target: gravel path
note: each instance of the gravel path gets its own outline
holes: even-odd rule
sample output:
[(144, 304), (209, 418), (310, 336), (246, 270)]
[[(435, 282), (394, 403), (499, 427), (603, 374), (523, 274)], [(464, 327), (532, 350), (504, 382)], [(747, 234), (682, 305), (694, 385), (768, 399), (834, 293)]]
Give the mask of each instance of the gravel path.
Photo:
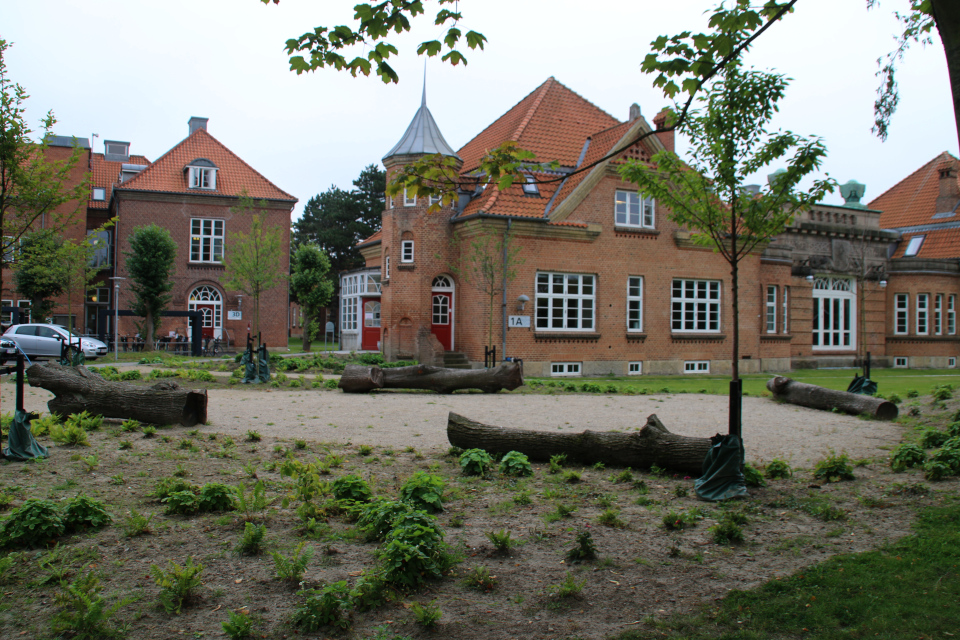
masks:
[[(488, 424), (542, 430), (627, 430), (641, 427), (649, 414), (655, 413), (669, 430), (683, 435), (707, 437), (727, 430), (727, 400), (725, 396), (690, 394), (641, 396), (472, 394), (444, 396), (426, 393), (382, 393), (367, 395), (348, 395), (337, 391), (216, 389), (209, 392), (209, 428), (227, 434), (242, 436), (251, 428), (266, 436), (395, 447), (413, 446), (421, 450), (447, 449), (446, 422), (449, 410)], [(860, 458), (881, 455), (900, 440), (903, 428), (898, 424), (869, 420), (772, 402), (769, 398), (746, 397), (743, 401), (743, 430), (748, 460), (762, 463), (778, 456), (796, 466), (808, 467), (832, 451)], [(45, 412), (50, 392), (27, 387), (25, 401), (28, 410)], [(15, 401), (15, 385), (2, 384), (2, 411), (11, 412)]]

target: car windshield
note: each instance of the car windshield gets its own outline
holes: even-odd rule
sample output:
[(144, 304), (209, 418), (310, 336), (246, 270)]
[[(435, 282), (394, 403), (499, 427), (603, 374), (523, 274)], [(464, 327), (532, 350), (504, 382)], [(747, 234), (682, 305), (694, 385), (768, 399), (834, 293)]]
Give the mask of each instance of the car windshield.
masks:
[(58, 325), (52, 325), (62, 334), (67, 335), (71, 338), (82, 338), (78, 334), (68, 331), (65, 327)]

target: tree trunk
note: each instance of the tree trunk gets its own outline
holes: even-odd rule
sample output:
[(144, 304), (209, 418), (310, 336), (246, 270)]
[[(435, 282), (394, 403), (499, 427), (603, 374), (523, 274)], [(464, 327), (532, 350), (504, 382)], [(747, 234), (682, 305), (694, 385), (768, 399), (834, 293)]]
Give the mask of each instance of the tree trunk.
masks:
[(382, 388), (384, 380), (383, 371), (380, 367), (376, 366), (352, 365), (347, 365), (345, 368), (338, 384), (339, 388), (348, 393), (363, 393)]
[(891, 402), (870, 396), (828, 389), (818, 386), (798, 382), (783, 376), (777, 376), (768, 381), (766, 386), (773, 394), (775, 399), (806, 407), (824, 410), (831, 410), (835, 408), (850, 414), (862, 414), (883, 420), (894, 420), (898, 415), (898, 407)]
[(311, 351), (312, 343), (312, 337), (310, 331), (310, 326), (313, 320), (311, 315), (303, 312), (303, 308), (301, 305), (301, 318), (302, 340), (302, 351), (308, 353)]
[(148, 312), (144, 321), (144, 329), (145, 337), (142, 351), (152, 352), (155, 351), (155, 335), (154, 317), (153, 312)]
[(188, 427), (207, 422), (207, 394), (205, 390), (192, 390), (181, 388), (176, 382), (164, 381), (150, 387), (145, 387), (128, 383), (108, 381), (84, 367), (66, 367), (50, 362), (42, 365), (36, 363), (27, 369), (27, 378), (31, 386), (41, 387), (55, 393), (56, 397), (47, 403), (51, 413), (61, 416), (84, 411), (110, 418), (133, 419), (146, 423), (161, 424), (181, 424)]
[(513, 390), (524, 384), (521, 366), (516, 362), (506, 362), (493, 369), (449, 369), (441, 367), (420, 365), (383, 369), (383, 388), (408, 389), (427, 389), (442, 393), (451, 393), (456, 390), (467, 389), (479, 389), (487, 393), (493, 393), (502, 389)]
[(632, 433), (584, 431), (580, 433), (559, 433), (507, 428), (483, 424), (451, 412), (448, 418), (447, 433), (450, 444), (462, 448), (480, 448), (492, 453), (519, 451), (533, 460), (546, 461), (553, 455), (566, 454), (568, 460), (586, 464), (602, 463), (618, 467), (648, 468), (654, 465), (696, 476), (700, 476), (704, 459), (712, 445), (710, 438), (698, 438), (682, 436), (669, 432), (654, 414), (650, 415), (641, 431)]

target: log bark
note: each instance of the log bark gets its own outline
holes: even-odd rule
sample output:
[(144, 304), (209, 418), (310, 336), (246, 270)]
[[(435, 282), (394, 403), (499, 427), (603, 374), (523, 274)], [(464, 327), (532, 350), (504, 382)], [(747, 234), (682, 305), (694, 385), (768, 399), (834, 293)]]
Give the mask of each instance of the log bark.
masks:
[(383, 373), (379, 366), (347, 365), (342, 374), (338, 386), (342, 391), (350, 393), (360, 393), (372, 391), (383, 387)]
[(701, 475), (703, 462), (711, 446), (711, 439), (681, 436), (670, 432), (659, 420), (655, 414), (650, 415), (642, 430), (633, 433), (584, 431), (580, 433), (560, 433), (508, 428), (483, 424), (451, 412), (448, 417), (447, 433), (450, 444), (462, 448), (480, 448), (492, 453), (519, 451), (533, 460), (548, 461), (552, 455), (566, 454), (568, 460), (586, 464), (602, 462), (606, 465), (637, 468), (659, 467), (697, 476)]
[(456, 390), (477, 389), (487, 393), (492, 393), (502, 390), (514, 390), (524, 384), (520, 364), (516, 362), (506, 362), (493, 369), (450, 369), (441, 367), (420, 365), (383, 369), (383, 388), (402, 389), (427, 389), (442, 393), (451, 393)]
[(144, 423), (163, 424), (181, 424), (187, 427), (207, 423), (207, 394), (205, 390), (193, 390), (182, 388), (174, 381), (164, 381), (150, 387), (146, 387), (129, 383), (108, 381), (85, 367), (66, 367), (51, 362), (44, 364), (35, 364), (27, 369), (27, 379), (31, 386), (45, 388), (57, 396), (47, 403), (51, 413), (60, 416), (87, 411), (92, 414), (121, 419), (134, 419)]
[(772, 392), (775, 399), (798, 405), (816, 409), (827, 410), (838, 409), (846, 413), (858, 415), (867, 415), (877, 419), (886, 420), (897, 419), (898, 409), (896, 405), (888, 401), (870, 396), (828, 389), (819, 386), (798, 382), (788, 377), (778, 376), (768, 381), (767, 388)]

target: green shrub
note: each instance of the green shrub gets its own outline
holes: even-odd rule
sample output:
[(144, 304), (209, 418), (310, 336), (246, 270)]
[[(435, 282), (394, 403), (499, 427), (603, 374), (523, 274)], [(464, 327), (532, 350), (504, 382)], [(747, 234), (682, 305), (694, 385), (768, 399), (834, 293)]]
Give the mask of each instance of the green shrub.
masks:
[(292, 624), (307, 633), (313, 633), (329, 625), (346, 629), (349, 625), (348, 617), (350, 609), (350, 589), (345, 581), (338, 581), (318, 589), (302, 589), (296, 594), (304, 599), (295, 610), (292, 619)]
[(429, 603), (423, 604), (415, 601), (411, 606), (411, 611), (416, 622), (425, 628), (429, 629), (435, 626), (442, 616), (442, 612), (439, 606), (435, 604), (435, 600)]
[(162, 477), (155, 483), (153, 491), (148, 495), (162, 501), (173, 493), (186, 491), (195, 492), (199, 491), (199, 487), (181, 478), (171, 477)]
[(432, 513), (444, 510), (442, 501), (445, 484), (444, 480), (439, 476), (428, 474), (418, 470), (414, 475), (407, 479), (400, 490), (400, 499), (417, 509)]
[(602, 525), (617, 528), (624, 528), (627, 524), (619, 518), (619, 511), (615, 509), (606, 509), (597, 517), (597, 521)]
[(253, 631), (253, 621), (246, 612), (242, 611), (239, 612), (229, 611), (229, 620), (221, 623), (225, 633), (232, 640), (240, 640), (250, 637)]
[(144, 438), (151, 438), (157, 433), (157, 428), (153, 426), (144, 426), (142, 432)]
[(892, 393), (887, 396), (886, 400), (896, 405), (900, 405), (902, 402), (902, 398), (896, 393)]
[(369, 503), (358, 518), (357, 526), (368, 541), (382, 541), (393, 526), (393, 522), (400, 516), (411, 512), (415, 509), (407, 502), (380, 499)]
[(759, 470), (758, 470), (748, 463), (744, 464), (744, 477), (746, 486), (751, 487), (763, 487), (767, 484)]
[(300, 582), (307, 567), (314, 554), (314, 550), (313, 546), (304, 548), (306, 543), (302, 541), (294, 550), (288, 558), (277, 552), (270, 552), (274, 561), (275, 577), (278, 580), (294, 583)]
[(566, 454), (558, 454), (551, 456), (549, 462), (549, 474), (556, 474), (560, 473), (565, 462), (567, 457)]
[(469, 571), (466, 575), (463, 581), (464, 586), (478, 591), (489, 592), (493, 591), (497, 586), (498, 582), (496, 576), (491, 575), (489, 569), (482, 566), (478, 566)]
[(49, 427), (51, 439), (58, 444), (68, 446), (90, 446), (87, 433), (83, 428), (74, 423), (66, 423), (62, 424), (51, 424)]
[(229, 511), (234, 509), (235, 505), (235, 489), (222, 483), (207, 483), (201, 489), (199, 495), (199, 510), (204, 512), (219, 511)]
[(765, 476), (770, 479), (784, 479), (792, 477), (792, 470), (790, 466), (786, 461), (776, 458), (775, 458), (765, 466)]
[(122, 381), (142, 380), (142, 377), (140, 371), (135, 369), (123, 371), (118, 378)]
[(923, 448), (916, 444), (910, 443), (904, 443), (897, 446), (892, 452), (890, 458), (890, 465), (893, 470), (899, 472), (907, 468), (920, 467), (926, 460), (926, 454)]
[(475, 475), (484, 476), (493, 468), (493, 459), (484, 449), (475, 448), (466, 450), (460, 455), (459, 462), (462, 470), (465, 475)]
[(32, 498), (27, 500), (18, 508), (13, 510), (8, 518), (0, 524), (0, 547), (15, 547), (44, 545), (65, 533), (65, 526), (60, 511), (54, 503), (48, 500), (36, 499)]
[(142, 515), (135, 509), (131, 509), (130, 513), (125, 519), (123, 525), (124, 532), (127, 537), (134, 537), (148, 533), (151, 533), (150, 525), (154, 516), (153, 512), (146, 516)]
[(63, 522), (67, 532), (90, 528), (97, 529), (112, 523), (112, 518), (105, 508), (104, 503), (81, 494), (68, 501), (63, 508)]
[(943, 401), (953, 397), (953, 386), (949, 384), (935, 386), (931, 391), (931, 394), (934, 400), (939, 401)]
[(907, 398), (917, 398), (919, 395), (919, 391), (914, 389), (909, 389), (906, 393)]
[(949, 464), (936, 460), (930, 459), (923, 466), (925, 478), (932, 481), (940, 481), (952, 474), (952, 470)]
[(246, 434), (246, 441), (251, 442), (260, 442), (262, 439), (262, 435), (258, 431), (254, 430), (248, 430)]
[(662, 523), (667, 530), (683, 530), (695, 526), (702, 517), (698, 513), (690, 512), (678, 512), (670, 511), (662, 517)]
[(709, 529), (715, 543), (723, 545), (728, 544), (738, 544), (744, 542), (744, 534), (741, 525), (744, 522), (739, 522), (737, 517), (731, 513), (727, 513), (722, 516), (716, 525), (710, 527)]
[(160, 590), (158, 597), (162, 606), (167, 613), (179, 614), (184, 606), (190, 604), (195, 596), (194, 590), (202, 585), (201, 575), (204, 565), (193, 563), (192, 557), (187, 560), (185, 565), (181, 566), (172, 560), (168, 562), (169, 571), (164, 571), (156, 564), (151, 564), (151, 574)]
[(429, 579), (440, 578), (451, 562), (443, 544), (444, 533), (437, 523), (436, 518), (426, 513), (414, 511), (397, 517), (391, 530), (387, 533), (384, 543), (378, 552), (378, 556), (384, 579), (387, 583), (401, 587), (414, 588)]
[(586, 579), (577, 582), (572, 572), (567, 572), (565, 579), (560, 584), (551, 586), (549, 590), (556, 598), (561, 599), (579, 597), (586, 584)]
[(68, 584), (61, 583), (60, 590), (54, 597), (54, 601), (61, 609), (51, 618), (51, 631), (59, 637), (65, 634), (72, 638), (93, 640), (122, 638), (127, 635), (126, 625), (115, 626), (111, 620), (121, 608), (135, 601), (137, 597), (129, 596), (111, 604), (100, 595), (99, 579), (91, 573), (87, 573)]
[(376, 572), (370, 573), (363, 572), (356, 581), (353, 588), (350, 593), (351, 603), (356, 610), (362, 612), (372, 609), (386, 602), (389, 596), (386, 583), (381, 574)]
[(333, 379), (328, 379), (323, 382), (323, 385), (326, 389), (335, 390), (338, 388), (338, 381)]
[(368, 502), (372, 496), (372, 492), (368, 484), (363, 478), (358, 475), (347, 475), (336, 479), (332, 486), (332, 491), (333, 495), (336, 500), (350, 500), (358, 502)]
[(569, 470), (563, 474), (563, 482), (570, 484), (575, 484), (579, 483), (582, 479), (582, 475), (580, 472), (573, 470)]
[(509, 555), (511, 549), (517, 544), (516, 540), (511, 538), (511, 532), (505, 528), (498, 531), (490, 531), (486, 532), (486, 536), (493, 546), (497, 555)]
[(624, 483), (631, 483), (634, 481), (634, 477), (629, 469), (625, 469), (618, 474), (611, 476), (610, 481), (617, 484)]
[(832, 455), (816, 463), (813, 474), (815, 478), (819, 478), (829, 483), (855, 479), (850, 466), (848, 457), (845, 453), (840, 455)]
[(86, 431), (94, 431), (99, 429), (102, 425), (103, 416), (93, 415), (86, 411), (77, 414), (70, 414), (64, 422), (65, 425), (75, 425)]
[[(38, 437), (44, 436), (49, 434), (52, 426), (61, 424), (58, 419), (54, 414), (49, 414), (35, 419), (30, 422), (30, 429), (33, 436)], [(9, 429), (4, 425), (4, 433)]]
[(933, 448), (940, 447), (950, 436), (945, 432), (940, 431), (934, 428), (928, 428), (923, 431), (921, 437), (921, 444), (923, 448)]
[(169, 515), (192, 515), (200, 512), (200, 498), (194, 491), (176, 491), (171, 493), (160, 501), (167, 505), (165, 513)]
[(235, 549), (236, 552), (241, 555), (259, 555), (263, 550), (263, 544), (266, 532), (266, 525), (261, 524), (257, 525), (247, 521), (244, 525), (244, 530)]
[(247, 494), (245, 484), (242, 482), (235, 488), (237, 501), (236, 502), (236, 509), (244, 514), (244, 519), (248, 521), (262, 516), (262, 512), (266, 509), (268, 503), (265, 492), (265, 485), (262, 480), (258, 480), (254, 485), (249, 496)]
[(527, 456), (525, 454), (515, 451), (510, 451), (501, 459), (499, 467), (500, 473), (510, 476), (523, 477), (533, 475), (533, 471)]
[(929, 457), (930, 461), (944, 464), (950, 468), (951, 474), (957, 474), (960, 470), (960, 449), (952, 448), (948, 447), (949, 440), (943, 447), (932, 452)]
[(593, 540), (590, 530), (581, 530), (576, 533), (576, 545), (572, 549), (568, 550), (566, 556), (568, 560), (577, 563), (595, 559), (597, 556), (597, 548)]

